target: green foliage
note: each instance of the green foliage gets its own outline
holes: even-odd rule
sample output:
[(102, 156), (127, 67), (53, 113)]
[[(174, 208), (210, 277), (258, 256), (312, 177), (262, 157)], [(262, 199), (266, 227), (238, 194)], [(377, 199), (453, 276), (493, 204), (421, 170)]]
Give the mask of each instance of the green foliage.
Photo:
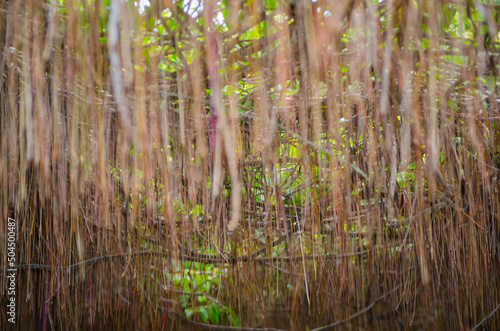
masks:
[(176, 272), (168, 272), (173, 286), (182, 291), (181, 297), (181, 305), (187, 318), (192, 318), (196, 313), (204, 323), (212, 323), (216, 325), (223, 323), (230, 323), (234, 326), (240, 326), (241, 324), (237, 315), (228, 307), (222, 304), (209, 294), (217, 292), (217, 288), (220, 284), (221, 277), (227, 276), (212, 264), (207, 264), (195, 262), (185, 262), (178, 267)]

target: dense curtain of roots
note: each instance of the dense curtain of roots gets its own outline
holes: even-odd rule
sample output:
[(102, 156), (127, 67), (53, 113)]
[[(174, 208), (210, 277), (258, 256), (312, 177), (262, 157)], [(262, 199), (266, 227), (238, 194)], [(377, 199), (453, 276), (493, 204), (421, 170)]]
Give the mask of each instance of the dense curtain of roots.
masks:
[[(8, 217), (17, 220), (17, 277), (18, 327), (70, 328), (112, 327), (128, 329), (202, 327), (197, 323), (295, 329), (315, 328), (337, 322), (339, 326), (466, 329), (477, 324), (500, 304), (500, 183), (499, 13), (500, 5), (458, 0), (237, 1), (153, 1), (145, 8), (142, 1), (60, 1), (14, 0), (0, 2), (0, 234), (1, 252), (6, 252)], [(6, 254), (1, 255), (1, 305), (6, 307)], [(500, 328), (499, 312), (485, 323), (493, 329)], [(196, 277), (215, 274), (208, 286)], [(2, 308), (0, 324), (8, 317)], [(206, 306), (211, 319), (203, 318)], [(219, 306), (219, 320), (212, 315)]]

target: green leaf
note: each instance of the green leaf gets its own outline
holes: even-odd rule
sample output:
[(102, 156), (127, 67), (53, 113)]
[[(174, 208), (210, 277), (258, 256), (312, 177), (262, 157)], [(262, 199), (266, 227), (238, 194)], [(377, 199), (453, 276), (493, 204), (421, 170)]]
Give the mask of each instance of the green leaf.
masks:
[(422, 46), (425, 50), (426, 49), (429, 47), (429, 39), (424, 37), (422, 39)]
[(158, 32), (160, 35), (165, 34), (166, 34), (166, 30), (164, 26), (161, 24), (159, 24), (158, 28)]
[(219, 323), (220, 309), (219, 305), (216, 303), (211, 303), (209, 307), (209, 313), (210, 319), (212, 323), (217, 324)]
[(229, 319), (232, 325), (235, 326), (240, 327), (241, 325), (241, 323), (238, 316), (233, 312), (231, 310), (229, 317)]
[(191, 317), (193, 313), (193, 309), (192, 308), (188, 308), (184, 310), (184, 312), (185, 314), (188, 319)]
[(275, 9), (277, 6), (277, 1), (275, 0), (266, 0), (266, 7), (269, 9)]
[(149, 18), (148, 22), (148, 26), (151, 30), (152, 29), (154, 28), (156, 23), (156, 19), (152, 17), (150, 18)]
[(201, 306), (199, 310), (200, 316), (204, 323), (205, 321), (205, 324), (208, 320), (208, 312), (206, 307), (205, 306)]
[(183, 284), (184, 291), (190, 293), (191, 293), (190, 283), (189, 281), (189, 277), (185, 277)]

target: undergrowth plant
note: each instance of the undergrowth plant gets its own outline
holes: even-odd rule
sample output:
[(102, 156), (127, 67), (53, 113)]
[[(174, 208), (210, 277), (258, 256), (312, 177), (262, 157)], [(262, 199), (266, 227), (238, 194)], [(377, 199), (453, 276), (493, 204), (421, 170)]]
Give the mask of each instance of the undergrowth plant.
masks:
[[(6, 252), (8, 217), (17, 220), (18, 329), (151, 329), (220, 328), (319, 330), (334, 328), (468, 329), (477, 326), (499, 329), (500, 279), (500, 217), (499, 170), (500, 164), (499, 61), (500, 45), (498, 1), (433, 0), (354, 0), (136, 1), (132, 0), (72, 1), (0, 0), (0, 252)], [(1, 304), (6, 303), (6, 255), (1, 255)], [(6, 310), (1, 310), (0, 325), (6, 324)]]

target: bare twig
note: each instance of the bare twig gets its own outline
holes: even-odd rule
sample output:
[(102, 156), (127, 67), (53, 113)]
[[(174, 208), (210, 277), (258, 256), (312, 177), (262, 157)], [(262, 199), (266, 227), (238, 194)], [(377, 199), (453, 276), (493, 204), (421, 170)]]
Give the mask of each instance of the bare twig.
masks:
[(310, 331), (319, 331), (328, 330), (341, 326), (358, 317), (366, 313), (372, 309), (377, 302), (383, 299), (392, 292), (398, 289), (401, 286), (397, 286), (397, 287), (381, 296), (376, 299), (368, 306), (364, 309), (352, 315), (348, 318), (328, 325), (313, 329), (313, 330)]
[(489, 314), (478, 324), (470, 331), (472, 331), (476, 330), (489, 319), (496, 313), (496, 311), (500, 309), (500, 304)]

